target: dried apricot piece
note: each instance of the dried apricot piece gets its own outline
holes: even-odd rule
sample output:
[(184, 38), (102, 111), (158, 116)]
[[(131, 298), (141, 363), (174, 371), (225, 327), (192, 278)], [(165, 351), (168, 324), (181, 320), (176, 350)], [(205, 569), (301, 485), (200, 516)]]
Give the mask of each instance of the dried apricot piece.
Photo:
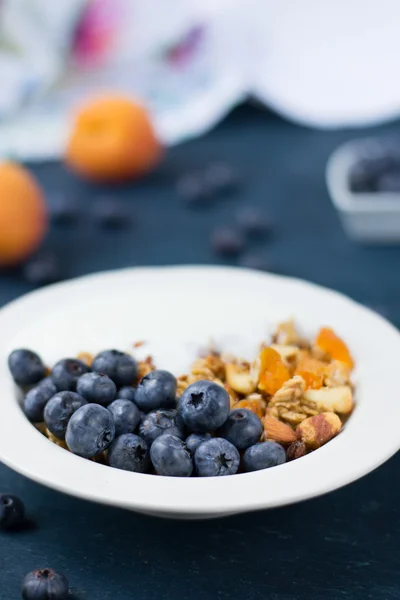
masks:
[(265, 415), (266, 404), (260, 394), (260, 397), (255, 397), (259, 395), (254, 394), (254, 399), (250, 395), (248, 398), (240, 400), (233, 406), (232, 410), (240, 409), (245, 408), (255, 413), (261, 420)]
[(321, 350), (329, 355), (331, 359), (340, 361), (348, 365), (351, 370), (354, 366), (354, 362), (347, 346), (345, 343), (331, 328), (325, 327), (322, 327), (319, 332), (316, 339), (316, 346)]
[(290, 379), (290, 373), (283, 360), (277, 351), (269, 347), (264, 347), (260, 354), (260, 366), (259, 389), (269, 394), (273, 395), (281, 388), (284, 383)]
[(296, 369), (295, 374), (300, 376), (305, 380), (306, 389), (320, 389), (323, 385), (326, 372), (326, 366), (323, 362), (308, 356), (301, 358), (298, 364)]

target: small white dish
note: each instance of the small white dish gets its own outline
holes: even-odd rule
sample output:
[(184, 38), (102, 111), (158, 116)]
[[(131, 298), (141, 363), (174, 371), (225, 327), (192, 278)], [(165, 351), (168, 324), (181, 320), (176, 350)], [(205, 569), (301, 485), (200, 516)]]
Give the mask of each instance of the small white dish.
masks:
[[(206, 518), (280, 506), (320, 495), (352, 482), (379, 466), (398, 450), (400, 443), (399, 427), (400, 407), (394, 382), (400, 354), (400, 336), (397, 330), (380, 316), (333, 291), (299, 280), (240, 269), (216, 267), (169, 267), (165, 268), (131, 269), (94, 275), (51, 286), (22, 297), (0, 311), (0, 395), (3, 413), (0, 422), (0, 460), (25, 476), (63, 492), (90, 500), (156, 515), (183, 518)], [(348, 343), (356, 361), (357, 407), (340, 435), (321, 449), (296, 461), (263, 471), (220, 478), (171, 478), (131, 473), (110, 468), (80, 458), (51, 443), (28, 422), (18, 405), (16, 390), (7, 369), (7, 357), (12, 348), (29, 347), (39, 352), (48, 364), (53, 364), (57, 359), (83, 351), (95, 352), (110, 347), (133, 350), (132, 344), (140, 339), (148, 342), (140, 351), (153, 354), (157, 365), (181, 374), (189, 365), (199, 349), (212, 338), (215, 343), (251, 359), (261, 339), (265, 339), (277, 322), (293, 315), (306, 334), (313, 335), (320, 325), (328, 324), (338, 331)]]
[(345, 229), (351, 238), (360, 241), (378, 243), (400, 243), (400, 194), (392, 192), (355, 193), (350, 190), (349, 183), (349, 175), (352, 167), (358, 163), (364, 155), (379, 149), (380, 144), (378, 139), (371, 138), (351, 141), (342, 145), (333, 152), (328, 161), (326, 171), (326, 182), (333, 204), (338, 211)]

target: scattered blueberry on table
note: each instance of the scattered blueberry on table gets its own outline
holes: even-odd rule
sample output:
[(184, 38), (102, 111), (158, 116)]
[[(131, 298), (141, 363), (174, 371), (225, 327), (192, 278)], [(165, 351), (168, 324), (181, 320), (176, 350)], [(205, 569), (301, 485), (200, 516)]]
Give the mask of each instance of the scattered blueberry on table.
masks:
[(57, 195), (51, 198), (50, 213), (51, 223), (57, 226), (70, 226), (74, 225), (78, 222), (81, 215), (77, 202), (73, 198), (62, 195)]
[(245, 234), (251, 238), (263, 238), (269, 235), (272, 231), (272, 225), (265, 213), (256, 206), (247, 205), (243, 205), (236, 211), (236, 221), (239, 227)]
[(47, 568), (36, 570), (26, 575), (22, 583), (22, 596), (23, 600), (67, 600), (69, 593), (69, 583), (65, 576), (56, 572), (53, 569)]
[(237, 256), (244, 250), (246, 242), (244, 236), (236, 228), (224, 226), (225, 227), (216, 227), (213, 231), (211, 237), (211, 243), (213, 251), (218, 255), (227, 256)]
[(0, 528), (3, 530), (10, 531), (19, 529), (25, 524), (25, 507), (22, 501), (16, 496), (8, 494), (0, 494)]
[(104, 198), (96, 201), (93, 208), (93, 217), (98, 226), (104, 229), (115, 230), (128, 228), (131, 224), (131, 216), (130, 211), (128, 211), (124, 203), (114, 198)]
[(22, 270), (22, 274), (25, 280), (29, 283), (39, 286), (50, 284), (59, 281), (61, 278), (61, 268), (59, 259), (56, 254), (49, 252), (42, 252), (27, 261), (23, 266)]

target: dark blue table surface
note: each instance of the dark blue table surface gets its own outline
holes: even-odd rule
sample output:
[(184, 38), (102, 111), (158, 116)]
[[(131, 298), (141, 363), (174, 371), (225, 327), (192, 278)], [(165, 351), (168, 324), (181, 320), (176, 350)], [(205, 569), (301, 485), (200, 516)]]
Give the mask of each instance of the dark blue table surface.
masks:
[[(400, 539), (400, 514), (399, 457), (395, 457), (374, 473), (340, 491), (292, 507), (205, 522), (183, 522), (159, 520), (74, 499), (42, 487), (0, 465), (1, 490), (20, 494), (37, 524), (36, 530), (0, 536), (0, 600), (19, 600), (21, 577), (29, 570), (47, 565), (66, 572), (79, 600), (138, 600), (223, 598), (277, 600), (388, 600), (400, 597), (399, 543)], [(65, 278), (100, 270), (132, 265), (218, 262), (210, 250), (209, 236), (212, 225), (232, 223), (234, 209), (244, 202), (265, 207), (276, 227), (272, 239), (254, 248), (266, 253), (273, 271), (305, 278), (335, 288), (378, 310), (400, 326), (400, 288), (397, 268), (400, 263), (400, 247), (364, 247), (347, 240), (328, 196), (324, 180), (324, 168), (330, 152), (342, 141), (367, 134), (400, 131), (400, 122), (369, 131), (318, 132), (292, 125), (269, 113), (245, 106), (234, 111), (217, 129), (202, 138), (171, 149), (159, 170), (152, 177), (117, 190), (93, 187), (74, 178), (56, 163), (32, 167), (52, 199), (59, 190), (78, 199), (85, 214), (78, 226), (68, 230), (52, 229), (45, 245), (59, 254)], [(236, 167), (244, 182), (240, 192), (209, 210), (193, 211), (184, 207), (175, 190), (175, 179), (183, 172), (200, 169), (213, 161), (224, 161)], [(99, 231), (88, 216), (95, 200), (107, 194), (120, 198), (131, 212), (135, 226), (122, 232)], [(0, 275), (0, 305), (30, 290), (17, 273)], [(366, 445), (375, 441), (366, 437)]]

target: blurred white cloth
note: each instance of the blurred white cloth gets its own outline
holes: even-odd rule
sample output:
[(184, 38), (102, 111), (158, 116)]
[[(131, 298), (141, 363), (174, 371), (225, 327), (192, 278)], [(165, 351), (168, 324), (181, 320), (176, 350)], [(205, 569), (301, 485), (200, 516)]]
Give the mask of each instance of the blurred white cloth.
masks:
[(400, 2), (396, 0), (338, 0), (331, 2), (316, 0), (59, 0), (0, 0), (0, 74), (2, 85), (0, 100), (0, 153), (38, 159), (59, 156), (63, 147), (72, 109), (80, 98), (105, 90), (120, 91), (140, 98), (150, 107), (159, 135), (168, 145), (199, 134), (211, 127), (233, 106), (248, 96), (253, 97), (290, 119), (311, 126), (322, 128), (374, 124), (400, 115), (400, 81), (397, 75), (400, 59)]

